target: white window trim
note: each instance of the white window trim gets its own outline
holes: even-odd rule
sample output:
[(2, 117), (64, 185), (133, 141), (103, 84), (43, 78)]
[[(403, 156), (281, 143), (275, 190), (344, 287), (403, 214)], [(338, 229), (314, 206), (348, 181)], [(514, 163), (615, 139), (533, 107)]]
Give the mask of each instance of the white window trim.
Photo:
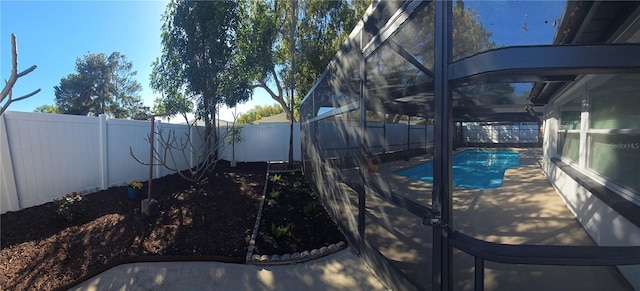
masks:
[(635, 204), (640, 205), (640, 194), (628, 188), (618, 184), (612, 180), (601, 174), (592, 170), (587, 167), (587, 159), (589, 155), (589, 143), (587, 139), (589, 133), (602, 134), (617, 134), (640, 135), (640, 129), (590, 129), (589, 118), (590, 92), (615, 76), (611, 74), (608, 75), (590, 75), (584, 76), (575, 81), (576, 85), (563, 89), (559, 96), (555, 101), (554, 111), (556, 112), (556, 135), (564, 130), (559, 130), (561, 122), (561, 107), (577, 98), (582, 98), (583, 102), (583, 106), (581, 116), (581, 128), (578, 130), (565, 130), (569, 133), (580, 133), (580, 146), (578, 162), (562, 156), (558, 153), (558, 145), (556, 140), (556, 150), (552, 151), (554, 156), (598, 183), (614, 192), (625, 199)]

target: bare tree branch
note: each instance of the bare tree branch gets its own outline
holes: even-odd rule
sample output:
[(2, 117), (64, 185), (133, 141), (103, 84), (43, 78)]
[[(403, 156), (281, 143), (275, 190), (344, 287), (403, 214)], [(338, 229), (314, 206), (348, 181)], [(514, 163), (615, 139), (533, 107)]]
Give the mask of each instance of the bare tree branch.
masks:
[[(183, 178), (191, 182), (197, 182), (204, 178), (207, 174), (213, 170), (221, 158), (214, 158), (216, 149), (222, 152), (226, 145), (225, 141), (228, 136), (232, 134), (230, 129), (226, 128), (222, 134), (215, 142), (210, 141), (205, 141), (197, 147), (193, 142), (194, 138), (202, 139), (201, 128), (196, 126), (195, 122), (191, 123), (187, 118), (183, 113), (183, 116), (187, 122), (187, 130), (183, 138), (178, 139), (176, 135), (175, 130), (171, 129), (167, 131), (159, 130), (155, 133), (160, 146), (154, 148), (153, 161), (143, 162), (134, 154), (130, 146), (130, 155), (139, 163), (145, 165), (153, 164), (154, 165), (160, 165), (171, 171), (175, 172)], [(188, 164), (192, 156), (194, 160), (194, 166), (186, 171), (180, 171), (177, 166), (181, 158)], [(233, 129), (235, 125), (235, 117), (231, 127)], [(176, 156), (176, 151), (181, 153)], [(197, 138), (192, 135), (198, 134)], [(145, 140), (149, 141), (150, 137)]]
[(34, 71), (38, 66), (34, 65), (22, 72), (18, 73), (18, 63), (17, 44), (16, 35), (12, 33), (11, 38), (11, 43), (12, 61), (11, 74), (9, 78), (6, 82), (5, 86), (0, 93), (0, 103), (2, 103), (8, 95), (7, 101), (0, 110), (0, 115), (3, 114), (11, 103), (25, 99), (30, 97), (40, 92), (40, 88), (28, 94), (15, 99), (12, 98), (12, 90), (18, 78), (22, 77)]
[(35, 70), (37, 67), (37, 65), (34, 65), (20, 73), (17, 74), (17, 78), (19, 78), (28, 74)]

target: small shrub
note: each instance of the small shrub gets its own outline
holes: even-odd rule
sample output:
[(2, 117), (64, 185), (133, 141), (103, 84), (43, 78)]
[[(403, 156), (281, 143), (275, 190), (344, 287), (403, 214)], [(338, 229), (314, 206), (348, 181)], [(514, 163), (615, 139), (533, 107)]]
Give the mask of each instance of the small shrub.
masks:
[(298, 188), (302, 186), (302, 182), (298, 181), (296, 181), (293, 183), (293, 187), (296, 188)]
[(272, 179), (272, 182), (277, 182), (281, 181), (282, 177), (280, 174), (276, 174), (272, 177), (271, 181)]
[(277, 226), (274, 224), (272, 224), (272, 229), (271, 227), (272, 235), (273, 237), (277, 239), (289, 233), (291, 228), (291, 224), (289, 224), (286, 226)]
[(57, 214), (66, 217), (67, 221), (71, 221), (76, 218), (82, 215), (85, 211), (85, 205), (86, 199), (78, 193), (74, 192), (71, 194), (67, 194), (61, 199), (55, 199), (54, 202), (57, 206), (56, 211)]
[(274, 189), (274, 191), (273, 189), (270, 193), (270, 197), (273, 199), (275, 199), (279, 197), (280, 195), (280, 191)]
[(312, 213), (315, 207), (315, 204), (312, 202), (310, 202), (306, 204), (303, 209), (303, 213), (306, 215), (308, 215)]

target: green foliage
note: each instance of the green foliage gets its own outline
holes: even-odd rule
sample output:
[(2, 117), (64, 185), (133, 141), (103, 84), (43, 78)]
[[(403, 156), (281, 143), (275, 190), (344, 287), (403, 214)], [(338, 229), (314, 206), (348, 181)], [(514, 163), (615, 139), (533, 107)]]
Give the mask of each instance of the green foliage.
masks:
[[(371, 1), (349, 1), (299, 0), (298, 10), (292, 14), (293, 7), (290, 1), (275, 2), (252, 0), (243, 6), (238, 39), (238, 49), (244, 64), (243, 69), (253, 84), (266, 90), (290, 117), (290, 103), (292, 99), (296, 111), (301, 100), (324, 70), (357, 23)], [(292, 81), (291, 75), (292, 67), (292, 54), (295, 54), (295, 73)], [(296, 98), (291, 98), (289, 87), (294, 82)], [(296, 33), (295, 41), (292, 45), (291, 29), (293, 25)], [(276, 84), (274, 89), (266, 84)], [(296, 15), (297, 20), (292, 19), (291, 15)]]
[(270, 193), (270, 197), (273, 199), (277, 199), (280, 195), (282, 193), (278, 190), (273, 189)]
[(46, 105), (42, 105), (35, 108), (33, 112), (44, 113), (48, 113), (55, 114), (59, 113), (58, 108), (54, 105), (44, 104)]
[[(235, 53), (236, 47), (235, 42), (239, 20), (239, 3), (234, 1), (197, 1), (173, 0), (168, 5), (163, 17), (162, 36), (163, 55), (154, 62), (151, 77), (151, 87), (164, 96), (156, 103), (158, 111), (184, 112), (190, 110), (190, 100), (194, 99), (197, 105), (196, 115), (204, 119), (206, 128), (213, 128), (210, 123), (215, 124), (216, 109), (218, 105), (225, 104), (232, 107), (238, 102), (250, 99), (251, 91), (248, 82), (243, 79), (242, 71), (237, 69), (238, 61)], [(207, 130), (209, 135), (211, 130)]]
[(291, 229), (292, 224), (289, 224), (285, 226), (277, 226), (274, 224), (272, 224), (271, 231), (272, 236), (276, 239), (278, 239), (289, 233)]
[(86, 206), (85, 204), (86, 200), (83, 196), (75, 192), (71, 194), (66, 194), (63, 198), (54, 200), (54, 204), (56, 205), (56, 213), (66, 218), (67, 221), (71, 221), (81, 216), (85, 211)]
[(296, 181), (293, 183), (293, 187), (296, 188), (298, 188), (302, 186), (302, 182), (298, 181)]
[[(281, 107), (289, 120), (295, 121), (300, 101), (324, 70), (359, 19), (356, 15), (362, 8), (364, 2), (341, 0), (329, 1), (317, 0), (268, 1), (258, 0), (249, 0), (241, 8), (241, 21), (238, 32), (239, 71), (254, 87), (264, 89)], [(293, 161), (293, 127), (290, 127), (289, 150), (289, 163)]]
[(172, 90), (168, 93), (172, 95), (164, 95), (154, 100), (154, 105), (151, 111), (155, 114), (170, 114), (171, 116), (177, 114), (184, 114), (189, 113), (193, 111), (193, 105), (192, 101), (185, 97), (183, 93), (178, 92), (174, 90)]
[(303, 212), (305, 215), (309, 215), (313, 212), (315, 208), (315, 204), (312, 202), (310, 202), (304, 205)]
[(237, 126), (233, 126), (228, 129), (227, 142), (229, 144), (233, 144), (242, 142), (242, 137), (241, 132), (242, 128)]
[(125, 56), (117, 51), (108, 56), (103, 53), (85, 55), (83, 59), (77, 58), (75, 68), (76, 72), (62, 78), (59, 85), (54, 87), (56, 107), (59, 113), (79, 115), (94, 115), (105, 114), (117, 118), (134, 118), (149, 115), (149, 108), (144, 106), (140, 96), (141, 86), (134, 78), (137, 73), (133, 68), (132, 63), (127, 60)]
[(252, 124), (253, 122), (262, 118), (271, 116), (279, 114), (283, 112), (283, 110), (281, 106), (277, 104), (272, 105), (264, 106), (258, 105), (251, 109), (245, 113), (239, 115), (237, 122), (240, 124)]
[(277, 182), (281, 181), (282, 177), (280, 174), (276, 174), (272, 177), (271, 181), (273, 182)]

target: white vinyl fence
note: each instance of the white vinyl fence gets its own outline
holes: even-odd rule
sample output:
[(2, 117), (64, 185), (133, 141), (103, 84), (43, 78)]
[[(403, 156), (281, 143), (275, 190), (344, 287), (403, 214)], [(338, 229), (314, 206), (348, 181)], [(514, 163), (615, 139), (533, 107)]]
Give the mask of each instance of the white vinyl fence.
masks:
[(502, 124), (498, 123), (492, 124), (482, 124), (470, 122), (463, 125), (463, 136), (465, 142), (474, 143), (491, 143), (495, 144), (504, 143), (537, 143), (539, 135), (539, 126), (537, 122), (523, 122), (512, 124)]
[[(235, 161), (242, 162), (269, 161), (288, 161), (289, 145), (290, 127), (290, 123), (270, 123), (272, 124), (248, 125), (240, 125), (241, 138), (241, 142), (235, 144)], [(301, 161), (300, 135), (300, 128), (299, 123), (295, 123), (293, 132), (294, 154), (294, 160)], [(221, 157), (226, 160), (232, 160), (232, 147), (228, 142), (222, 152)], [(224, 132), (224, 126), (219, 132)]]
[[(130, 149), (141, 162), (149, 162), (149, 143), (145, 140), (150, 130), (150, 121), (108, 119), (103, 116), (97, 117), (15, 112), (5, 112), (0, 118), (0, 213), (17, 210), (49, 202), (71, 192), (89, 193), (97, 190), (123, 185), (134, 179), (142, 181), (148, 180), (148, 167), (137, 162), (130, 156)], [(235, 145), (235, 160), (240, 162), (288, 160), (289, 124), (267, 125), (243, 126), (241, 133), (241, 142)], [(166, 136), (172, 130), (178, 139), (186, 140), (187, 126), (162, 123), (156, 120), (156, 131)], [(187, 169), (197, 163), (192, 155), (185, 160), (180, 152), (176, 157), (176, 165), (170, 165), (182, 169)], [(294, 135), (295, 160), (300, 160), (299, 126), (295, 125)], [(154, 179), (173, 173), (161, 166), (154, 166)], [(232, 159), (232, 150), (229, 144), (221, 152), (221, 157), (228, 160)], [(202, 140), (199, 134), (190, 134), (195, 149), (202, 145)], [(157, 139), (154, 147), (163, 149)], [(193, 133), (198, 132), (197, 128), (192, 128)]]

